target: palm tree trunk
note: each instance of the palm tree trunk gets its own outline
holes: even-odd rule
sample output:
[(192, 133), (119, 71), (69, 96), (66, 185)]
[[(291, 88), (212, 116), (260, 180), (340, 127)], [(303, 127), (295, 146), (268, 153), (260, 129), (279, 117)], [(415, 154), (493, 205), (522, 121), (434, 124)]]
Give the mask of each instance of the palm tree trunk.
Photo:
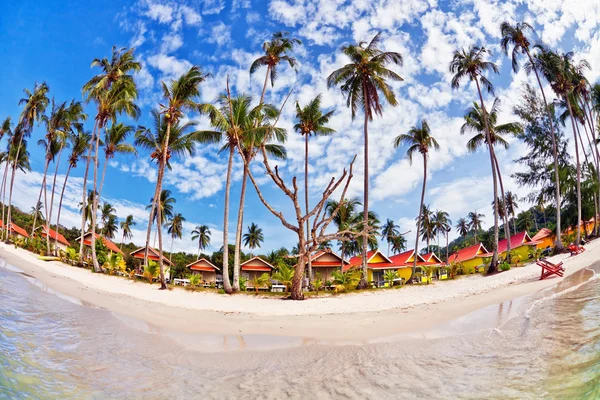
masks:
[(446, 263), (448, 263), (449, 255), (449, 248), (448, 231), (446, 231)]
[[(155, 218), (154, 215), (156, 210), (157, 204), (159, 200), (160, 194), (158, 183), (158, 180), (155, 187), (155, 191), (154, 195), (152, 199), (152, 203), (150, 212), (149, 216), (147, 232), (146, 239), (144, 255), (144, 265), (148, 265), (148, 255), (150, 240), (151, 233), (153, 224)], [(158, 170), (159, 174), (162, 167), (162, 160), (159, 160)]]
[[(309, 211), (309, 197), (308, 186), (308, 159), (309, 151), (308, 132), (305, 135), (305, 161), (304, 165), (305, 169), (305, 201), (306, 213), (308, 217)], [(310, 282), (313, 280), (312, 268), (311, 253), (310, 249), (307, 249), (308, 254), (307, 255), (308, 274), (309, 282), (309, 287), (313, 285)], [(306, 224), (307, 228), (306, 230), (307, 242), (307, 247), (310, 240), (310, 231), (311, 229), (310, 218), (307, 218)]]
[(424, 172), (422, 190), (418, 216), (417, 223), (416, 234), (414, 255), (414, 259), (412, 268), (411, 275), (407, 283), (412, 283), (416, 272), (417, 262), (418, 257), (419, 239), (419, 230), (421, 225), (422, 213), (424, 201), (424, 197), (426, 189), (427, 175), (427, 155), (425, 152), (423, 155), (423, 162)]
[[(163, 149), (157, 182), (155, 201), (157, 221), (159, 248), (159, 264), (161, 285), (160, 290), (167, 289), (164, 272), (164, 267), (162, 249), (162, 214), (161, 206), (158, 203), (160, 194), (162, 189), (162, 183), (164, 175), (164, 170), (167, 163), (167, 155), (170, 136), (172, 121), (168, 120), (165, 138), (165, 145)], [(148, 250), (146, 247), (146, 254)]]
[[(158, 234), (159, 256), (159, 262), (160, 276), (161, 286), (158, 290), (163, 290), (167, 289), (165, 276), (164, 271), (164, 267), (162, 247), (163, 242), (162, 241), (162, 224), (157, 223), (158, 227)], [(161, 214), (162, 212), (161, 207), (157, 207), (157, 221), (161, 221), (162, 216)], [(161, 180), (162, 182), (162, 175)]]
[(232, 289), (229, 274), (229, 257), (228, 236), (230, 191), (231, 185), (231, 174), (235, 148), (230, 145), (229, 153), (227, 174), (226, 181), (224, 212), (223, 233), (223, 283), (225, 292), (231, 295)]
[[(358, 286), (359, 289), (363, 289), (368, 286), (367, 279), (368, 274), (367, 265), (367, 252), (368, 240), (369, 218), (368, 210), (369, 208), (368, 198), (369, 194), (368, 155), (368, 126), (370, 105), (368, 99), (367, 102), (364, 106), (364, 126), (363, 130), (364, 136), (364, 170), (363, 183), (364, 187), (363, 214), (363, 230), (362, 234), (363, 238), (362, 249), (362, 276)], [(366, 86), (363, 82), (363, 99), (366, 94)]]
[(98, 122), (95, 120), (92, 136), (90, 143), (88, 147), (88, 152), (86, 162), (86, 166), (83, 178), (82, 208), (82, 215), (80, 243), (79, 256), (80, 260), (83, 260), (84, 241), (86, 218), (85, 212), (87, 196), (87, 191), (86, 189), (87, 181), (91, 159), (91, 154), (93, 147), (94, 140), (97, 133)]
[(17, 166), (15, 160), (15, 164), (13, 167), (10, 184), (9, 197), (8, 208), (7, 223), (6, 228), (7, 226), (7, 233), (6, 238), (8, 242), (10, 235), (11, 217), (12, 197), (14, 182), (16, 171)]
[[(59, 225), (62, 206), (63, 199), (66, 186), (71, 169), (70, 163), (66, 173), (63, 186), (61, 192), (58, 209), (57, 214), (57, 221), (56, 223), (57, 229)], [(58, 234), (55, 238), (55, 248), (59, 247), (58, 246)]]
[(41, 186), (37, 201), (34, 206), (35, 211), (34, 214), (34, 218), (32, 227), (31, 236), (33, 236), (36, 227), (37, 221), (37, 206), (40, 202), (44, 187), (45, 187), (46, 183), (47, 169), (48, 171), (50, 161), (46, 158), (46, 162)]
[(97, 213), (99, 200), (98, 189), (98, 172), (99, 150), (100, 135), (98, 131), (96, 135), (95, 149), (93, 171), (93, 193), (94, 193), (93, 197), (91, 217), (91, 227), (90, 231), (92, 232), (90, 240), (91, 241), (90, 248), (91, 246), (93, 268), (95, 272), (102, 272), (102, 269), (98, 262), (97, 257), (95, 246)]
[(503, 209), (504, 209), (503, 218), (505, 226), (504, 227), (504, 231), (507, 242), (507, 250), (506, 259), (510, 262), (511, 243), (510, 236), (510, 228), (506, 204), (506, 198), (503, 183), (502, 177), (498, 161), (494, 150), (494, 160), (495, 166), (497, 170), (498, 179), (500, 186), (502, 199)]
[(271, 68), (270, 66), (267, 66), (267, 70), (266, 74), (262, 91), (260, 100), (259, 105), (261, 105), (263, 104), (266, 93), (267, 86), (268, 80), (269, 75)]
[(109, 160), (107, 155), (105, 158), (105, 162), (103, 166), (103, 171), (102, 173), (100, 185), (98, 191), (98, 197), (100, 197), (102, 192), (107, 168), (108, 160)]
[(498, 243), (499, 239), (498, 222), (498, 189), (496, 169), (494, 163), (494, 152), (491, 140), (491, 136), (488, 119), (478, 78), (475, 79), (477, 87), (484, 119), (487, 140), (490, 157), (493, 180), (494, 200), (494, 238), (492, 259), (487, 273), (497, 272), (498, 256)]
[(170, 253), (169, 260), (171, 263), (172, 259), (172, 252), (174, 240), (174, 236), (172, 234), (172, 239), (170, 249)]
[[(56, 184), (56, 180), (62, 152), (62, 146), (58, 154), (55, 163), (56, 164), (52, 187), (50, 204), (48, 214), (48, 218), (46, 222), (47, 232), (49, 232), (51, 222), (52, 218), (53, 206), (55, 192)], [(47, 245), (48, 254), (50, 254), (50, 238), (48, 238)], [(56, 231), (58, 234), (58, 223), (56, 226)], [(56, 239), (58, 236), (56, 234)]]
[(567, 104), (571, 120), (575, 143), (576, 163), (576, 172), (577, 170), (576, 178), (577, 200), (578, 217), (577, 224), (576, 245), (580, 245), (581, 233), (581, 221), (582, 217), (581, 200), (581, 174), (578, 144), (577, 139), (577, 130), (575, 125), (575, 121), (570, 101), (567, 96), (563, 96)]
[[(245, 161), (241, 189), (237, 223), (236, 232), (236, 238), (234, 251), (233, 290), (238, 292), (240, 289), (239, 282), (241, 242), (243, 226), (243, 218), (245, 197), (246, 187), (248, 172), (248, 167)], [(246, 157), (243, 154), (242, 157)]]
[(291, 298), (294, 300), (304, 300), (303, 283), (304, 271), (306, 263), (306, 243), (304, 243), (304, 223), (301, 221), (299, 221), (299, 229), (298, 233), (299, 239), (298, 245), (299, 251), (298, 258), (293, 277), (292, 282)]
[(526, 49), (526, 53), (533, 68), (543, 99), (550, 124), (551, 132), (552, 149), (554, 161), (555, 189), (556, 224), (556, 241), (555, 245), (557, 250), (563, 250), (563, 247), (561, 237), (561, 194), (560, 189), (559, 164), (556, 135), (554, 127), (554, 117), (548, 105), (548, 104), (540, 77), (532, 57), (528, 49)]
[(2, 234), (0, 235), (0, 239), (2, 238), (4, 234), (4, 229), (6, 228), (5, 221), (6, 223), (5, 217), (6, 201), (5, 203), (6, 193), (6, 187), (9, 168), (9, 161), (8, 156), (5, 162), (5, 166), (3, 175), (2, 184), (0, 188), (0, 190), (2, 197), (2, 223), (4, 226), (2, 229)]

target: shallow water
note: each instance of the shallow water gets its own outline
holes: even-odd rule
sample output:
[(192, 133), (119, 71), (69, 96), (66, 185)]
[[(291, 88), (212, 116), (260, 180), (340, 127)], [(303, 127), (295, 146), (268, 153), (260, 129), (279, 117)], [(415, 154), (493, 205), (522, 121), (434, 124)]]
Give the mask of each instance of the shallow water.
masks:
[[(0, 399), (80, 399), (243, 398), (258, 399), (307, 398), (314, 399), (345, 398), (508, 399), (600, 399), (600, 282), (598, 265), (563, 280), (558, 286), (529, 297), (518, 299), (483, 309), (429, 331), (378, 339), (360, 346), (314, 344), (301, 338), (182, 335), (159, 330), (146, 323), (98, 309), (56, 292), (15, 270), (0, 269)], [(256, 351), (276, 347), (287, 347), (283, 349)]]

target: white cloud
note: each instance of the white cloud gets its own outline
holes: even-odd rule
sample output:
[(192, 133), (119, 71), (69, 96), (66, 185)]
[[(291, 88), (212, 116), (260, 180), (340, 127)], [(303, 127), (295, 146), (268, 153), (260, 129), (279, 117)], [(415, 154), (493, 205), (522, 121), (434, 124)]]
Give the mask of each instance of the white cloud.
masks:
[(163, 74), (168, 78), (175, 79), (188, 71), (193, 65), (188, 61), (164, 54), (158, 54), (156, 55), (150, 56), (147, 58), (148, 64), (158, 69)]
[(220, 21), (211, 27), (211, 33), (207, 40), (210, 43), (215, 43), (219, 46), (227, 45), (231, 43), (231, 27), (224, 24), (224, 23)]
[(173, 9), (171, 6), (162, 4), (150, 3), (147, 10), (144, 14), (151, 18), (160, 22), (161, 23), (170, 23), (173, 19)]

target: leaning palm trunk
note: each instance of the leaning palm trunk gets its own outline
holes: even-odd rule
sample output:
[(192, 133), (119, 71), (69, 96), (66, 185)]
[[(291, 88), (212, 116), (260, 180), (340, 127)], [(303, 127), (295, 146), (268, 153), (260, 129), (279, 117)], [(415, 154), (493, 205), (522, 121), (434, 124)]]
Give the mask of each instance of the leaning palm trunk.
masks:
[(567, 104), (572, 124), (573, 131), (575, 143), (576, 163), (576, 178), (577, 200), (578, 218), (577, 222), (576, 245), (580, 245), (581, 233), (581, 221), (582, 217), (581, 198), (581, 173), (579, 151), (579, 147), (577, 139), (577, 130), (575, 125), (575, 121), (570, 101), (566, 95), (565, 100)]
[(225, 292), (229, 294), (232, 293), (232, 289), (229, 274), (229, 257), (228, 234), (229, 210), (229, 203), (231, 183), (231, 174), (234, 154), (235, 150), (232, 145), (229, 150), (228, 168), (227, 171), (225, 195), (223, 233), (223, 283)]
[(97, 257), (95, 246), (95, 236), (96, 228), (97, 212), (99, 200), (98, 189), (98, 172), (99, 152), (99, 148), (100, 136), (98, 131), (96, 137), (95, 150), (93, 172), (94, 172), (93, 189), (93, 198), (91, 216), (91, 230), (92, 234), (90, 239), (91, 243), (92, 260), (93, 266), (95, 272), (102, 272), (102, 268), (100, 266), (98, 262)]
[(419, 243), (419, 239), (420, 235), (419, 232), (421, 225), (422, 216), (424, 200), (425, 193), (426, 189), (427, 173), (427, 154), (423, 152), (423, 162), (424, 172), (423, 181), (419, 211), (417, 222), (416, 234), (414, 255), (414, 259), (411, 274), (408, 283), (412, 283), (415, 276), (417, 264)]
[[(5, 208), (6, 202), (5, 203), (6, 195), (6, 187), (9, 168), (9, 163), (8, 157), (5, 162), (5, 166), (3, 176), (1, 188), (2, 204), (2, 222), (4, 225), (5, 221), (5, 212), (6, 206)], [(6, 228), (5, 224), (2, 230), (2, 235), (0, 235), (1, 239), (3, 234), (4, 236), (4, 229)]]
[(31, 235), (32, 237), (34, 233), (36, 228), (38, 211), (37, 213), (37, 205), (40, 203), (42, 194), (46, 185), (46, 181), (47, 171), (49, 167), (50, 160), (46, 158), (46, 162), (45, 166), (44, 171), (42, 182), (39, 193), (37, 202), (35, 203), (35, 207), (36, 209), (34, 214), (34, 218), (32, 228)]
[[(150, 239), (153, 223), (154, 223), (155, 215), (154, 215), (156, 210), (159, 194), (158, 181), (155, 188), (155, 192), (153, 197), (152, 202), (148, 224), (146, 239), (144, 257), (144, 265), (148, 265), (148, 251), (150, 243)], [(161, 163), (159, 160), (159, 174), (161, 169)]]
[[(234, 253), (233, 287), (233, 290), (238, 291), (240, 290), (239, 282), (240, 264), (240, 258), (241, 246), (243, 223), (243, 218), (245, 198), (247, 179), (248, 173), (246, 163), (244, 169), (241, 189), (237, 223), (236, 232), (236, 237)], [(246, 157), (243, 154), (242, 157)]]
[[(367, 278), (368, 274), (367, 267), (367, 253), (368, 239), (369, 217), (368, 211), (369, 207), (368, 200), (369, 190), (368, 161), (368, 110), (370, 110), (370, 104), (368, 98), (364, 108), (365, 109), (364, 130), (364, 178), (364, 197), (363, 204), (364, 208), (363, 213), (363, 229), (362, 236), (363, 234), (362, 251), (362, 276), (358, 287), (362, 289), (367, 288)], [(363, 99), (367, 94), (366, 86), (363, 82)], [(414, 267), (413, 269), (413, 276), (414, 274)]]
[(15, 164), (13, 167), (10, 184), (9, 196), (8, 207), (7, 223), (6, 225), (7, 229), (6, 236), (6, 240), (9, 240), (10, 236), (11, 216), (12, 201), (12, 197), (14, 182), (16, 171), (17, 165), (16, 167), (16, 162), (15, 160)]
[(503, 215), (504, 225), (504, 231), (507, 242), (507, 248), (506, 259), (510, 262), (511, 243), (510, 236), (510, 228), (507, 210), (506, 204), (506, 200), (502, 177), (499, 165), (497, 158), (494, 153), (494, 161), (496, 169), (497, 169), (498, 179), (500, 186), (502, 199), (502, 203), (504, 211)]
[[(94, 140), (97, 133), (98, 122), (95, 120), (92, 136), (90, 143), (88, 147), (88, 152), (86, 160), (86, 166), (83, 178), (82, 208), (84, 211), (86, 207), (87, 193), (86, 187), (87, 185), (87, 181), (91, 159), (91, 152), (92, 154)], [(79, 256), (80, 260), (83, 260), (84, 241), (86, 218), (85, 212), (82, 212), (81, 234), (80, 239), (80, 243)]]
[[(56, 184), (56, 180), (61, 157), (62, 149), (58, 153), (55, 163), (55, 170), (53, 180), (51, 195), (51, 199), (49, 205), (48, 217), (46, 223), (46, 231), (49, 232), (51, 222), (52, 218), (53, 207), (55, 192)], [(48, 237), (47, 244), (47, 251), (50, 255), (50, 237)], [(56, 231), (58, 234), (58, 223), (56, 226)], [(56, 238), (59, 237), (57, 233)]]
[(494, 198), (494, 238), (492, 259), (488, 269), (488, 273), (492, 273), (497, 271), (498, 257), (498, 243), (499, 239), (498, 222), (498, 191), (497, 176), (494, 161), (495, 155), (491, 139), (488, 119), (480, 86), (478, 78), (475, 79), (483, 113), (487, 142), (490, 155), (491, 168), (492, 170)]
[(532, 57), (528, 49), (525, 49), (541, 91), (547, 115), (549, 120), (551, 131), (552, 151), (554, 160), (555, 194), (556, 220), (556, 241), (555, 245), (557, 250), (562, 250), (563, 246), (561, 238), (561, 195), (560, 188), (559, 165), (558, 153), (555, 129), (554, 128), (553, 114), (549, 108), (548, 104), (540, 77)]
[[(167, 155), (169, 143), (172, 121), (168, 120), (165, 138), (165, 145), (161, 157), (162, 157), (157, 180), (157, 194), (155, 198), (155, 203), (157, 219), (159, 250), (159, 265), (161, 286), (160, 290), (167, 289), (164, 272), (164, 266), (162, 248), (162, 237), (161, 220), (162, 222), (161, 208), (158, 204), (160, 193), (161, 193), (165, 167), (167, 162)], [(146, 260), (148, 250), (146, 247)]]
[[(309, 210), (308, 175), (308, 157), (309, 151), (308, 132), (305, 136), (305, 200), (306, 214), (309, 215)], [(308, 274), (309, 283), (309, 287), (312, 286), (311, 282), (313, 278), (311, 256), (310, 252), (307, 256)], [(307, 245), (310, 240), (310, 217), (307, 220), (307, 231), (306, 229)]]
[[(57, 223), (56, 221), (57, 230), (59, 225), (62, 206), (63, 199), (66, 186), (71, 169), (71, 165), (69, 165), (69, 166), (66, 173), (63, 185), (61, 192), (58, 209), (57, 212)], [(58, 235), (56, 235), (55, 239), (55, 243), (54, 247), (58, 249)]]

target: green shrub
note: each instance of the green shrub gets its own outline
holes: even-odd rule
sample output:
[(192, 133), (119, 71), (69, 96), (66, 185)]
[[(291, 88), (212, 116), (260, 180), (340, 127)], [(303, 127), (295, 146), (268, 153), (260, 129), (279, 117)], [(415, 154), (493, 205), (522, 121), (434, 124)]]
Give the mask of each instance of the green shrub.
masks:
[(500, 264), (500, 270), (502, 271), (506, 271), (510, 270), (511, 267), (509, 263), (505, 262), (504, 262)]

